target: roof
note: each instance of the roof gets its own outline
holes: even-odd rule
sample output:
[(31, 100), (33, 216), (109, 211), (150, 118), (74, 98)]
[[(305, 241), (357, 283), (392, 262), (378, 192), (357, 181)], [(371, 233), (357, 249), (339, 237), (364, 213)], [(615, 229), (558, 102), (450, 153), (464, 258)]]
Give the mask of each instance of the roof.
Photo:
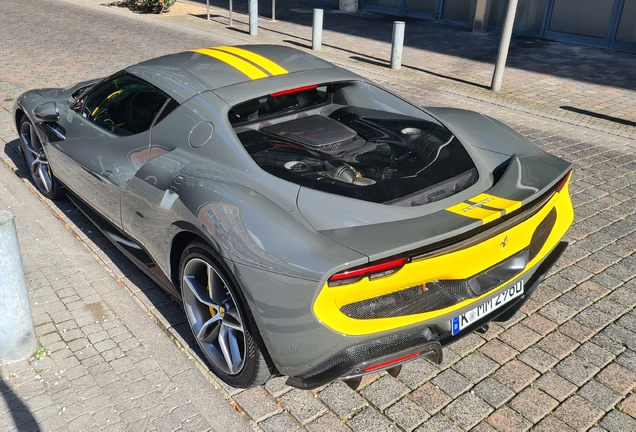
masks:
[(178, 102), (182, 102), (193, 95), (206, 90), (214, 90), (252, 81), (262, 81), (273, 78), (289, 79), (289, 75), (305, 72), (301, 75), (309, 76), (332, 69), (340, 69), (325, 61), (305, 52), (284, 46), (270, 45), (244, 45), (242, 46), (222, 46), (197, 49), (156, 58), (131, 66), (125, 70), (157, 86), (168, 93)]

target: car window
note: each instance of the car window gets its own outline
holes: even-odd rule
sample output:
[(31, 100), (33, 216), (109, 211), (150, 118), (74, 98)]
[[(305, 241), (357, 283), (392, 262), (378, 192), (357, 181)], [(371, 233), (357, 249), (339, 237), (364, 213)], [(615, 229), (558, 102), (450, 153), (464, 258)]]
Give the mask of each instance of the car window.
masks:
[(91, 90), (84, 98), (80, 111), (80, 115), (105, 130), (119, 136), (125, 136), (137, 134), (148, 130), (166, 102), (169, 98), (165, 93), (144, 81), (129, 74), (122, 74)]

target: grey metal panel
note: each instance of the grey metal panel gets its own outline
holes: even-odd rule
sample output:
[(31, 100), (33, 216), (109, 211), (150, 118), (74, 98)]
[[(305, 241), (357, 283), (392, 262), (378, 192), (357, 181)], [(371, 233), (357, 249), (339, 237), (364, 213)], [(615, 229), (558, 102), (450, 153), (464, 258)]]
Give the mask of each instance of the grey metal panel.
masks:
[(506, 125), (492, 118), (476, 112), (452, 108), (438, 108), (426, 107), (425, 109), (439, 120), (465, 144), (510, 156), (514, 154), (537, 155), (544, 152), (518, 133)]

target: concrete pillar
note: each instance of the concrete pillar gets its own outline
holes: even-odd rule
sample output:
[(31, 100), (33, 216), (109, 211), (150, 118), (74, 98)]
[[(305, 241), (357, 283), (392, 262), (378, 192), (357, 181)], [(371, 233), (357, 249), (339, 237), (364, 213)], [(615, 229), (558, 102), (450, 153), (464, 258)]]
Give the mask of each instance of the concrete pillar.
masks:
[(358, 0), (339, 0), (339, 10), (347, 12), (356, 12), (358, 9)]
[(477, 0), (476, 2), (474, 22), (473, 25), (473, 33), (486, 33), (488, 25), (488, 19), (490, 11), (491, 0)]
[(8, 211), (0, 210), (0, 361), (9, 362), (18, 361), (29, 357), (36, 351), (37, 345), (29, 300), (13, 214)]

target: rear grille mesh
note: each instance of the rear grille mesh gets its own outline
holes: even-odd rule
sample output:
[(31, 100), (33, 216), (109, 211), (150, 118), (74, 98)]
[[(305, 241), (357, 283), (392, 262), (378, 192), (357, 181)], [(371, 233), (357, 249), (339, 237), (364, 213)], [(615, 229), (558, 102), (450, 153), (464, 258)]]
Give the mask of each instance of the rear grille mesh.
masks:
[(534, 233), (529, 247), (486, 270), (467, 279), (434, 281), (418, 285), (392, 293), (342, 306), (340, 309), (343, 314), (354, 319), (368, 319), (398, 317), (434, 311), (450, 307), (467, 299), (474, 298), (493, 290), (506, 280), (511, 279), (520, 273), (528, 262), (532, 260), (539, 253), (546, 241), (556, 221), (556, 210), (554, 208), (539, 225)]

